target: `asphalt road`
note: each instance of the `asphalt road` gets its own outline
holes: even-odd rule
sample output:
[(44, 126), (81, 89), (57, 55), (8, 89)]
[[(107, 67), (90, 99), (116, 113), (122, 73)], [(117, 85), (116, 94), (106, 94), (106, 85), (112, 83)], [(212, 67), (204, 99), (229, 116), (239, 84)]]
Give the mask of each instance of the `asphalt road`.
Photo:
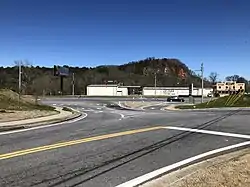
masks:
[[(155, 101), (163, 101), (163, 102), (167, 100), (167, 97), (160, 97), (156, 98), (152, 97), (142, 97), (138, 96), (132, 97), (83, 97), (79, 98), (75, 96), (76, 97), (71, 96), (73, 97), (65, 97), (61, 98), (47, 97), (43, 98), (46, 100), (63, 101), (72, 102), (81, 100), (82, 101), (90, 101), (97, 102), (95, 101), (109, 102), (126, 101), (150, 101), (148, 102)], [(194, 98), (194, 102), (197, 103), (201, 102), (201, 98), (197, 97), (199, 98)], [(205, 97), (204, 96), (204, 100), (205, 102), (211, 100), (211, 98)], [(187, 103), (189, 102), (189, 98), (187, 97), (185, 97), (185, 103)]]
[(167, 126), (204, 129), (215, 131), (245, 134), (250, 134), (250, 110), (245, 110), (241, 111), (231, 110), (193, 111), (166, 111), (147, 109), (143, 111), (134, 111), (122, 109), (112, 103), (116, 101), (97, 98), (89, 100), (82, 98), (67, 98), (65, 99), (52, 99), (42, 101), (47, 104), (61, 106), (68, 106), (88, 114), (85, 119), (72, 123), (67, 123), (60, 125), (8, 134), (0, 134), (0, 162), (1, 166), (0, 175), (0, 186), (5, 187), (16, 186), (20, 187), (33, 186), (43, 187), (66, 186), (106, 187), (110, 186), (112, 187), (157, 169), (210, 150), (246, 141), (246, 139), (227, 136), (223, 136), (201, 133), (193, 133), (188, 131), (172, 130), (163, 128)]

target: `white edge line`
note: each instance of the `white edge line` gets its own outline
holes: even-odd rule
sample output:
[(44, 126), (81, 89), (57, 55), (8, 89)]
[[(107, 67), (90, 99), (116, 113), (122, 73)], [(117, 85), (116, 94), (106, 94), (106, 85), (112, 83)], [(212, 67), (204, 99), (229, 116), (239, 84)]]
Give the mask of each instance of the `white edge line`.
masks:
[(233, 133), (222, 132), (216, 131), (205, 130), (197, 129), (187, 128), (179, 127), (167, 126), (163, 128), (167, 129), (176, 130), (182, 131), (186, 131), (199, 133), (208, 134), (214, 135), (225, 136), (231, 137), (240, 138), (250, 139), (250, 135), (239, 134)]
[(45, 128), (56, 126), (69, 123), (73, 123), (83, 119), (87, 117), (89, 115), (86, 113), (82, 113), (84, 116), (79, 117), (75, 119), (63, 122), (55, 123), (53, 124), (40, 126), (28, 128), (26, 129), (14, 130), (12, 131), (0, 132), (0, 135), (5, 135), (10, 134), (23, 132), (28, 131), (40, 129)]
[(151, 180), (157, 177), (158, 176), (163, 174), (180, 167), (206, 157), (211, 156), (215, 154), (219, 153), (233, 149), (241, 147), (248, 145), (250, 145), (250, 141), (246, 141), (248, 142), (245, 142), (229, 146), (217, 149), (203, 153), (198, 155), (181, 161), (165, 167), (159, 169), (141, 176), (126, 182), (115, 187), (134, 187)]

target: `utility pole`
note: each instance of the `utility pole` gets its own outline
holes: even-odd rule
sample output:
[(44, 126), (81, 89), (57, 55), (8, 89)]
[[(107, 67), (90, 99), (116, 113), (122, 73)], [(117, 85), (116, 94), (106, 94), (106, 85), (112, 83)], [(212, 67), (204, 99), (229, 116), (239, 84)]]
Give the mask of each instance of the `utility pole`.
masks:
[(75, 77), (73, 72), (72, 77), (72, 94), (74, 97), (75, 93)]
[(205, 64), (201, 63), (201, 85), (202, 83), (201, 88), (202, 86), (201, 95), (202, 95), (201, 99), (201, 103), (203, 103), (204, 98), (203, 94), (204, 86), (204, 65)]
[(19, 70), (19, 92), (18, 105), (20, 109), (21, 92), (21, 88), (22, 80), (22, 74), (21, 65), (21, 61), (18, 62)]
[(156, 98), (156, 89), (157, 81), (156, 77), (157, 79), (157, 75), (158, 74), (154, 73), (154, 88), (155, 94), (154, 92)]
[(201, 103), (203, 103), (204, 99), (203, 92), (204, 94), (204, 65), (205, 64), (201, 63), (201, 68), (198, 70), (194, 70), (197, 71), (201, 72)]
[(157, 73), (161, 72), (159, 71), (161, 70), (157, 69), (155, 70), (154, 71), (154, 91), (155, 93), (154, 94), (156, 99), (156, 94), (157, 80)]

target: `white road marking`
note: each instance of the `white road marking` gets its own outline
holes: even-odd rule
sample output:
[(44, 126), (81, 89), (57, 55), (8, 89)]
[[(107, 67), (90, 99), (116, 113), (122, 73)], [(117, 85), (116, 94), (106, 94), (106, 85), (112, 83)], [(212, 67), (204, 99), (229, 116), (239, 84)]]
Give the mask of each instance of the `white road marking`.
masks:
[(233, 133), (222, 132), (216, 131), (207, 130), (195, 129), (189, 128), (179, 127), (167, 126), (163, 128), (174, 130), (185, 131), (200, 133), (207, 134), (216, 135), (223, 136), (232, 137), (239, 138), (250, 139), (250, 135), (239, 134)]
[(81, 108), (84, 110), (86, 108)]
[(124, 119), (129, 118), (138, 117), (143, 115), (144, 114), (146, 113), (144, 112), (143, 112), (139, 114), (130, 115), (126, 115), (128, 116), (123, 117)]
[(121, 117), (122, 118), (126, 117), (125, 116), (124, 114), (118, 113)]
[(153, 108), (149, 108), (153, 110), (156, 108), (152, 107)]
[(97, 108), (97, 110), (101, 110), (103, 108)]
[(87, 117), (88, 115), (87, 113), (83, 113), (83, 116), (80, 117), (75, 119), (63, 122), (51, 124), (50, 125), (46, 125), (34, 127), (29, 128), (25, 129), (16, 130), (12, 131), (0, 132), (0, 135), (4, 135), (17, 133), (29, 131), (34, 130), (45, 128), (56, 126), (69, 123), (73, 123), (81, 120)]
[(56, 106), (58, 104), (53, 104), (51, 105)]
[(93, 113), (102, 113), (104, 111), (96, 111)]
[(121, 115), (120, 116), (122, 117), (118, 120), (123, 120), (121, 119), (125, 118), (125, 115), (121, 113), (113, 112), (110, 113)]
[(99, 106), (100, 104), (99, 103), (95, 104)]
[(223, 152), (237, 148), (250, 145), (250, 141), (246, 141), (248, 142), (245, 142), (217, 149), (203, 153), (198, 155), (181, 161), (165, 167), (159, 169), (141, 176), (126, 182), (115, 187), (134, 187), (151, 180), (170, 171), (181, 167), (187, 164), (190, 164), (200, 159), (204, 159), (209, 156), (215, 155), (215, 154)]

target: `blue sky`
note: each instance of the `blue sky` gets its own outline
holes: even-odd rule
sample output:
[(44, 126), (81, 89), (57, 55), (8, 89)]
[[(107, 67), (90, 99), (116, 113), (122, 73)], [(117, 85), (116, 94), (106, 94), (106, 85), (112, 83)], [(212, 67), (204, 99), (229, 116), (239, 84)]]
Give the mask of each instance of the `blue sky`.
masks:
[(145, 0), (93, 0), (89, 1), (79, 0), (0, 0), (0, 66), (12, 66), (14, 60), (30, 60), (33, 65), (48, 66), (58, 65), (83, 66), (94, 66), (108, 64), (120, 64), (149, 57), (157, 57), (178, 58), (192, 69), (199, 69), (200, 63), (204, 62), (206, 76), (212, 71), (218, 72), (222, 80), (226, 75), (239, 74), (250, 79), (250, 2), (243, 0), (158, 0), (151, 1)]

